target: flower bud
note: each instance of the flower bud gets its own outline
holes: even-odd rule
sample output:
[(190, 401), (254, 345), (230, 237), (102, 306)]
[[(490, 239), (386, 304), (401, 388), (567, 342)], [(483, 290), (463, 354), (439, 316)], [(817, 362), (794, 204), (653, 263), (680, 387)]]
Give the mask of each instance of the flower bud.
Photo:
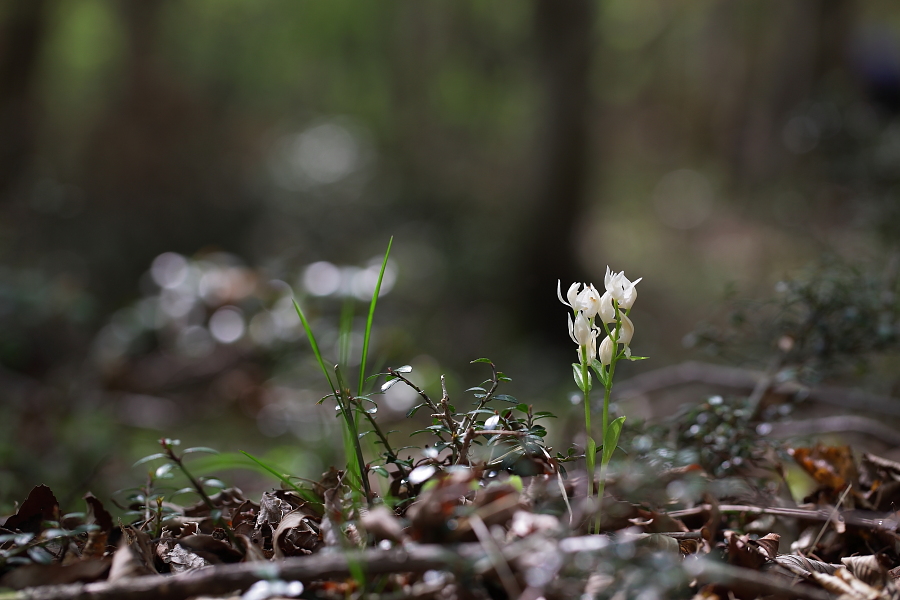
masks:
[(580, 346), (590, 346), (596, 335), (587, 317), (581, 311), (575, 316), (574, 324), (569, 314), (568, 323), (570, 336), (573, 341)]
[(598, 314), (600, 318), (603, 322), (608, 324), (613, 323), (617, 320), (615, 316), (616, 311), (613, 302), (613, 298), (611, 293), (607, 291), (602, 296), (600, 299)]
[(634, 334), (634, 325), (627, 315), (621, 312), (620, 311), (621, 325), (618, 335), (618, 343), (624, 344), (627, 346), (630, 342)]
[(611, 339), (607, 335), (601, 343), (599, 349), (599, 360), (604, 366), (608, 366), (612, 361), (614, 346)]

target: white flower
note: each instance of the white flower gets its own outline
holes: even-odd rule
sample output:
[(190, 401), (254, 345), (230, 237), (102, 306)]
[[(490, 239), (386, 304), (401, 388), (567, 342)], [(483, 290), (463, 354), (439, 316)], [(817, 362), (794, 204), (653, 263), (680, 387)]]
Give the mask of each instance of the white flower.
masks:
[(617, 273), (611, 272), (608, 265), (604, 280), (606, 290), (611, 294), (618, 304), (620, 309), (627, 310), (631, 308), (636, 300), (637, 294), (635, 287), (643, 278), (639, 278), (632, 283), (624, 274), (624, 271)]
[(613, 298), (611, 293), (607, 291), (602, 296), (600, 300), (600, 305), (598, 313), (601, 320), (606, 324), (614, 323), (616, 320), (615, 314), (616, 312), (612, 302)]
[(580, 310), (587, 318), (591, 319), (600, 311), (601, 296), (592, 284), (585, 284), (584, 290), (579, 293), (573, 306), (576, 310)]
[(580, 346), (589, 346), (596, 336), (596, 332), (592, 327), (587, 317), (581, 311), (575, 316), (574, 324), (571, 315), (568, 315), (568, 327), (571, 339)]
[(599, 353), (599, 360), (604, 366), (608, 366), (611, 363), (614, 349), (611, 338), (607, 336), (600, 344)]
[(577, 310), (576, 305), (577, 303), (578, 291), (581, 284), (577, 283), (573, 283), (569, 288), (566, 295), (568, 302), (562, 298), (561, 289), (561, 281), (558, 279), (558, 284), (557, 291), (560, 302), (574, 310)]
[(634, 325), (627, 315), (620, 311), (621, 325), (618, 336), (618, 342), (627, 346), (630, 342), (634, 334)]

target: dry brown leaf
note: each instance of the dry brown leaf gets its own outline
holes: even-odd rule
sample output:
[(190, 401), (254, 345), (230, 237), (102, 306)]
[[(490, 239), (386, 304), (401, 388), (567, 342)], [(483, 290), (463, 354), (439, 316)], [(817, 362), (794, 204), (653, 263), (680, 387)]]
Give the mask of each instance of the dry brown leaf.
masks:
[(58, 502), (50, 488), (45, 485), (38, 485), (33, 488), (26, 499), (15, 514), (7, 518), (4, 526), (7, 530), (38, 533), (42, 530), (42, 522), (47, 521), (58, 521), (60, 515)]
[(283, 517), (280, 524), (273, 534), (273, 547), (275, 557), (279, 559), (289, 556), (307, 555), (321, 548), (324, 544), (319, 531), (309, 516), (298, 510), (288, 514)]
[(819, 561), (796, 555), (780, 555), (775, 558), (775, 562), (794, 573), (804, 577), (808, 577), (810, 573), (821, 573), (832, 574), (842, 565), (836, 565)]
[(210, 564), (233, 563), (240, 562), (243, 558), (242, 553), (233, 547), (227, 542), (206, 534), (198, 534), (180, 539), (178, 543), (187, 549), (203, 558)]
[(861, 556), (845, 557), (841, 559), (842, 564), (856, 577), (865, 583), (874, 586), (883, 587), (889, 579), (888, 571), (887, 567), (890, 563), (888, 557), (884, 555), (867, 555)]
[(756, 540), (751, 540), (751, 543), (759, 547), (760, 550), (767, 559), (774, 560), (778, 554), (780, 535), (774, 533), (770, 533)]
[(67, 565), (52, 564), (48, 565), (32, 564), (22, 566), (11, 571), (0, 579), (0, 587), (8, 587), (16, 590), (37, 586), (67, 584), (79, 582), (86, 583), (102, 579), (110, 569), (111, 558), (80, 561)]
[(378, 506), (362, 514), (361, 521), (364, 529), (376, 539), (376, 541), (387, 540), (396, 543), (402, 543), (404, 535), (403, 531), (403, 527), (398, 519), (391, 510), (384, 506)]
[(820, 444), (812, 448), (794, 448), (789, 450), (795, 461), (801, 467), (820, 485), (833, 495), (838, 494), (848, 486), (857, 486), (859, 477), (853, 458), (850, 446), (825, 446)]
[(778, 541), (780, 537), (776, 534), (770, 534), (760, 540), (752, 540), (748, 534), (740, 535), (733, 531), (726, 531), (725, 535), (728, 551), (728, 560), (729, 564), (752, 569), (757, 569), (777, 555)]
[(123, 534), (118, 548), (114, 554), (108, 580), (113, 581), (127, 578), (143, 576), (158, 573), (153, 567), (153, 554), (150, 548), (149, 538), (146, 533), (130, 527), (122, 527)]

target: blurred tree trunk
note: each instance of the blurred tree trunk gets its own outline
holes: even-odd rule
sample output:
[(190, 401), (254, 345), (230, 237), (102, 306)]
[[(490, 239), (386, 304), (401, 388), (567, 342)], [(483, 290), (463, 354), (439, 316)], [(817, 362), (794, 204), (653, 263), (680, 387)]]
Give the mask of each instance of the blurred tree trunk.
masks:
[(0, 202), (8, 200), (21, 175), (30, 163), (36, 136), (37, 109), (33, 91), (41, 42), (43, 38), (45, 21), (43, 0), (17, 0), (6, 7), (7, 18), (0, 28)]
[(523, 243), (518, 275), (515, 284), (519, 316), (542, 328), (534, 333), (547, 340), (565, 341), (565, 335), (559, 336), (564, 310), (556, 299), (555, 288), (558, 279), (562, 279), (564, 289), (574, 281), (583, 279), (584, 275), (578, 264), (577, 237), (580, 222), (585, 216), (588, 170), (590, 162), (589, 113), (591, 102), (589, 79), (593, 46), (594, 3), (588, 0), (535, 0), (533, 34), (535, 40), (538, 82), (542, 98), (535, 141), (532, 209), (523, 229)]
[(737, 3), (716, 4), (709, 26), (709, 54), (708, 106), (700, 109), (709, 114), (709, 145), (713, 152), (727, 158), (734, 186), (751, 188), (771, 181), (792, 164), (792, 156), (783, 142), (784, 127), (791, 114), (835, 82), (834, 77), (843, 71), (851, 32), (857, 21), (858, 4), (848, 0), (801, 0), (791, 3), (771, 2), (763, 12), (760, 7)]

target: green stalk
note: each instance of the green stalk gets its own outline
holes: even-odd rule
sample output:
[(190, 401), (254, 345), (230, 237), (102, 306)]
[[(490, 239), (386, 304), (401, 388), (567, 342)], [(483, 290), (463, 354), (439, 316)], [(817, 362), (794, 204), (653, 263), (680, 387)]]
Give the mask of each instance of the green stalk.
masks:
[(592, 437), (591, 420), (590, 389), (588, 382), (590, 377), (587, 358), (587, 346), (581, 346), (581, 366), (582, 380), (584, 383), (584, 388), (583, 392), (584, 396), (586, 441), (585, 460), (586, 458), (587, 479), (587, 498), (593, 497), (594, 481), (594, 473), (596, 462), (596, 444)]
[[(366, 467), (359, 438), (358, 425), (358, 415), (354, 409), (354, 400), (348, 385), (343, 377), (339, 365), (335, 365), (335, 373), (339, 388), (336, 399), (347, 427), (344, 431), (344, 445), (348, 463), (348, 470), (359, 479), (361, 485), (366, 498), (366, 503), (370, 502), (371, 496)], [(356, 457), (357, 462), (355, 466), (350, 458), (353, 453)]]
[(313, 351), (316, 358), (336, 398), (337, 398), (337, 391), (322, 357), (319, 347), (307, 319), (296, 300), (293, 298), (293, 304), (302, 324)]
[(375, 310), (381, 287), (393, 240), (393, 236), (391, 236), (383, 260), (370, 305), (365, 328), (361, 359), (360, 365), (358, 391), (357, 395), (362, 397), (365, 378), (365, 373), (369, 347), (370, 337)]
[[(604, 392), (602, 419), (602, 438), (605, 445), (607, 442), (607, 435), (609, 424), (609, 406), (613, 379), (617, 356), (617, 341), (610, 364)], [(597, 494), (598, 496), (598, 507), (596, 525), (599, 528), (601, 517), (602, 519), (602, 504), (606, 478), (607, 468), (609, 461), (607, 457), (611, 453), (604, 447), (601, 457), (601, 463)]]
[[(616, 318), (615, 328), (609, 333), (613, 344), (613, 351), (609, 366), (604, 383), (604, 395), (602, 415), (602, 434), (603, 446), (598, 487), (598, 509), (596, 515), (596, 527), (599, 528), (602, 517), (602, 504), (608, 466), (618, 440), (618, 434), (610, 437), (609, 410), (610, 399), (616, 365), (619, 358), (618, 341), (621, 330), (621, 319), (618, 304), (613, 300)], [(614, 423), (620, 432), (624, 417), (620, 417)]]

